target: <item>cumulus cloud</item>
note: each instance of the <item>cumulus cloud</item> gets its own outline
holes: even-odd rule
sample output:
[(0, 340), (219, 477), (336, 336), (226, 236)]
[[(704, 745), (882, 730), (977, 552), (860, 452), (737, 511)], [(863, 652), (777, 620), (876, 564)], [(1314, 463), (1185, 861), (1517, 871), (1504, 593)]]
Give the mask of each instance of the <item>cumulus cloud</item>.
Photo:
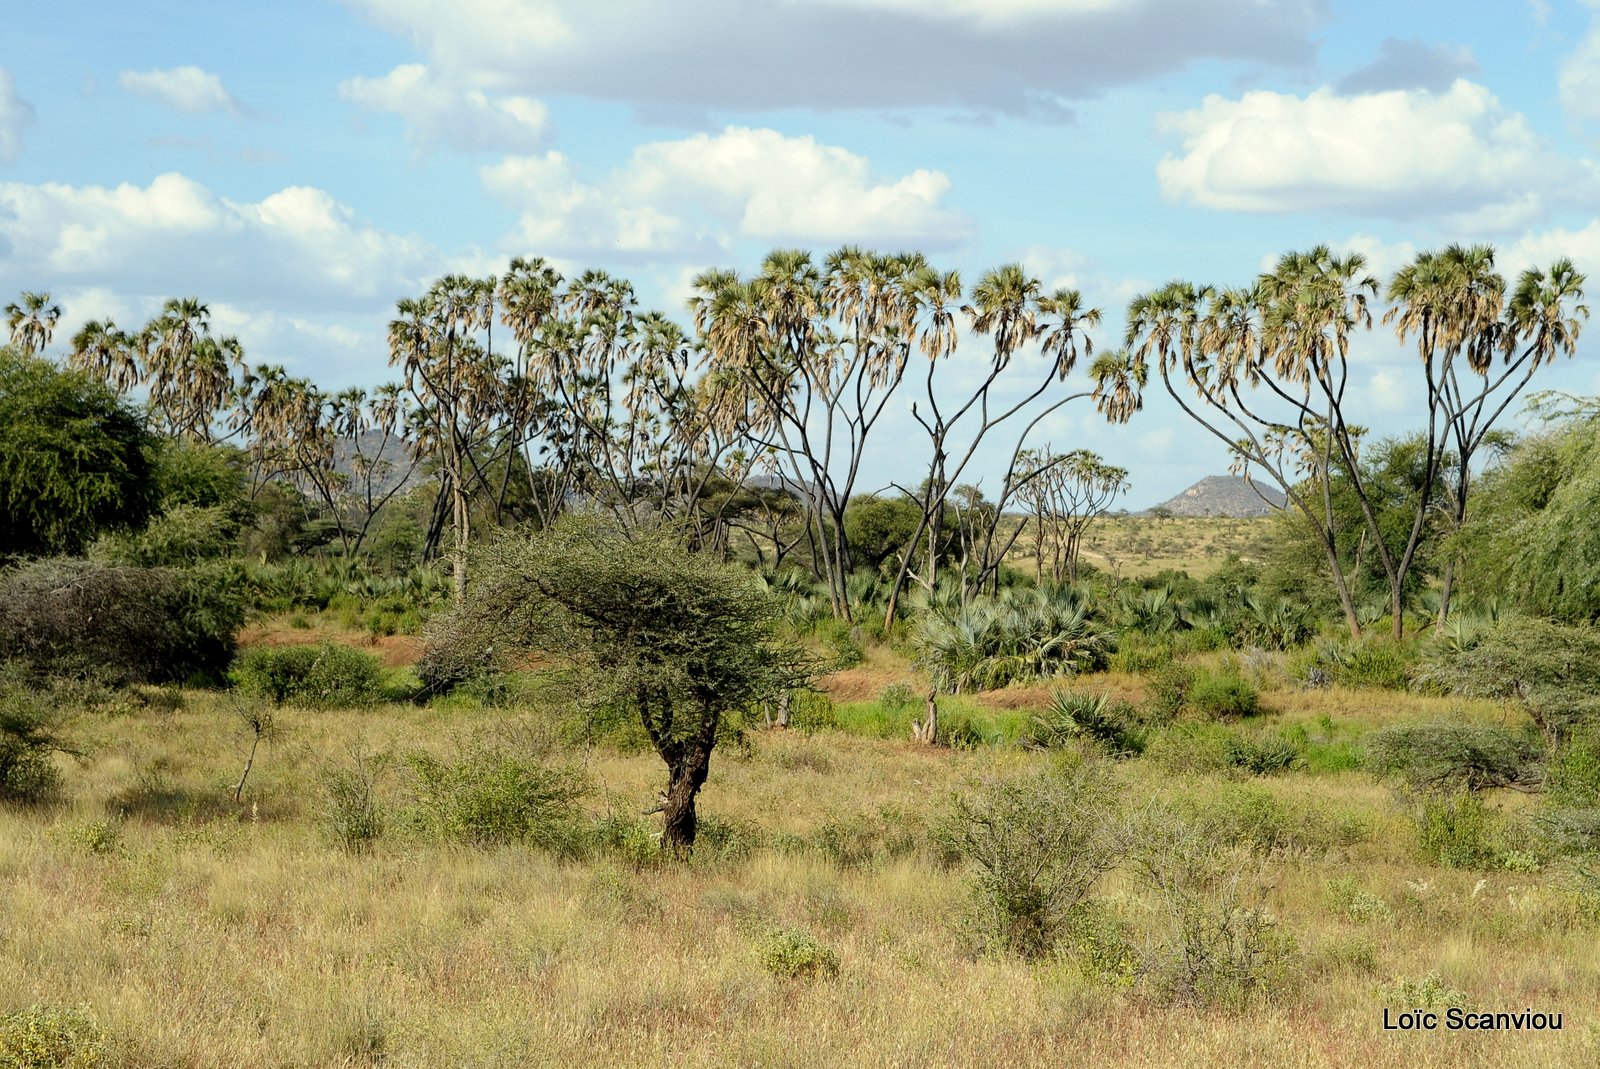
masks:
[(1470, 49), (1463, 46), (1429, 45), (1418, 39), (1402, 40), (1390, 37), (1381, 43), (1377, 57), (1370, 63), (1352, 72), (1340, 81), (1336, 87), (1341, 93), (1354, 94), (1418, 88), (1437, 92), (1448, 90), (1457, 79), (1479, 73), (1479, 66)]
[(442, 144), (463, 151), (497, 150), (523, 152), (539, 149), (547, 139), (549, 124), (548, 110), (542, 102), (526, 96), (490, 94), (475, 88), (463, 88), (446, 83), (421, 64), (403, 64), (379, 78), (352, 78), (339, 85), (340, 96), (367, 111), (397, 114), (404, 119), (410, 140), (421, 150)]
[(0, 285), (13, 290), (45, 280), (56, 289), (100, 287), (123, 294), (161, 297), (190, 293), (247, 307), (290, 306), (309, 310), (384, 307), (396, 297), (419, 290), (437, 266), (437, 253), (419, 239), (392, 234), (358, 222), (351, 211), (320, 189), (293, 186), (254, 202), (232, 202), (179, 173), (167, 173), (142, 186), (127, 183), (113, 187), (86, 185), (0, 183), (0, 245), (11, 249), (0, 271)]
[(415, 44), (444, 76), (543, 97), (556, 93), (632, 103), (657, 110), (888, 109), (935, 107), (990, 113), (1061, 115), (1070, 102), (1183, 68), (1198, 59), (1220, 59), (1281, 66), (1306, 66), (1315, 58), (1311, 35), (1324, 17), (1325, 0), (687, 0), (669, 5), (652, 0), (461, 0), (445, 7), (429, 0), (344, 0)]
[(19, 157), (23, 147), (22, 132), (24, 127), (32, 122), (35, 116), (33, 107), (18, 94), (13, 77), (8, 69), (0, 68), (0, 164), (10, 164)]
[(487, 189), (523, 213), (515, 240), (540, 252), (606, 251), (650, 259), (713, 253), (737, 237), (766, 242), (855, 242), (895, 247), (906, 243), (932, 248), (962, 240), (970, 230), (968, 219), (942, 204), (951, 183), (940, 171), (917, 170), (897, 178), (877, 177), (866, 159), (843, 148), (822, 144), (811, 137), (787, 137), (773, 130), (730, 127), (721, 132), (639, 145), (627, 164), (597, 182), (587, 182), (563, 153), (510, 157), (479, 172)]
[(1537, 217), (1550, 197), (1566, 197), (1593, 186), (1590, 171), (1554, 155), (1521, 115), (1508, 110), (1485, 87), (1460, 79), (1443, 93), (1415, 90), (1346, 96), (1324, 87), (1303, 98), (1269, 91), (1251, 92), (1236, 100), (1209, 95), (1198, 109), (1159, 116), (1158, 129), (1182, 140), (1182, 155), (1169, 155), (1158, 164), (1158, 178), (1167, 197), (1211, 208), (1246, 212), (1335, 211), (1383, 217), (1459, 216), (1477, 226), (1516, 226)]
[(1591, 2), (1589, 6), (1595, 13), (1588, 32), (1579, 45), (1562, 63), (1559, 72), (1560, 96), (1564, 110), (1572, 117), (1585, 121), (1600, 120), (1600, 3)]
[(237, 99), (225, 89), (218, 75), (194, 66), (184, 66), (163, 70), (138, 71), (124, 70), (119, 74), (119, 84), (127, 92), (185, 114), (195, 115), (210, 112), (222, 112), (234, 115), (242, 114), (244, 109)]

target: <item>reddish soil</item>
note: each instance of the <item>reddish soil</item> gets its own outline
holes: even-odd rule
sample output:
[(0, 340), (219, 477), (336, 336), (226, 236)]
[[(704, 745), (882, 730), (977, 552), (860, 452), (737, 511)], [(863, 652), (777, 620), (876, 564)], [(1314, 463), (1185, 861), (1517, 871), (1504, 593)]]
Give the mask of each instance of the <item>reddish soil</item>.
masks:
[(362, 632), (335, 631), (293, 628), (269, 625), (256, 625), (244, 629), (237, 639), (241, 649), (256, 646), (278, 647), (315, 644), (331, 642), (361, 649), (376, 656), (385, 667), (400, 667), (413, 664), (421, 657), (422, 641), (419, 637), (398, 635), (378, 637)]

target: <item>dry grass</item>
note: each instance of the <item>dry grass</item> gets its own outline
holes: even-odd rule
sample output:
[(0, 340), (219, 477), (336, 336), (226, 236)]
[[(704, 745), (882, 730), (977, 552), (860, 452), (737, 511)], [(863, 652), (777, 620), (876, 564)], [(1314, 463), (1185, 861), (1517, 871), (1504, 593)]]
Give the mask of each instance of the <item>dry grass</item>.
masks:
[[(718, 752), (701, 811), (744, 830), (752, 849), (679, 867), (635, 869), (605, 855), (568, 863), (522, 848), (476, 850), (393, 836), (367, 856), (346, 855), (318, 835), (318, 773), (359, 747), (448, 749), (464, 734), (504, 720), (502, 712), (390, 706), (367, 712), (283, 712), (281, 734), (258, 763), (242, 807), (224, 799), (243, 757), (226, 697), (192, 694), (183, 710), (78, 721), (92, 756), (66, 768), (70, 806), (0, 812), (0, 1014), (35, 1003), (83, 1005), (111, 1037), (111, 1064), (128, 1067), (515, 1066), (1362, 1066), (1596, 1066), (1600, 965), (1595, 935), (1557, 875), (1436, 870), (1418, 859), (1388, 791), (1358, 772), (1258, 781), (1275, 802), (1351, 822), (1362, 830), (1352, 844), (1282, 850), (1266, 857), (1270, 909), (1302, 949), (1301, 980), (1240, 1011), (1201, 1010), (1090, 980), (1069, 960), (1036, 964), (973, 953), (961, 933), (966, 877), (925, 851), (843, 870), (810, 844), (826, 825), (891, 807), (916, 824), (976, 773), (1044, 760), (1013, 751), (953, 752), (841, 735), (756, 735), (747, 751)], [(1567, 1028), (1556, 1034), (1384, 1033), (1382, 982), (1436, 972), (1467, 993), (1473, 1008), (1562, 1010)], [(1363, 692), (1281, 693), (1267, 700), (1291, 722), (1327, 715), (1368, 723), (1435, 712), (1429, 699)], [(655, 757), (600, 749), (579, 755), (598, 785), (594, 806), (638, 813), (662, 783)], [(838, 952), (843, 968), (834, 980), (783, 981), (761, 970), (755, 946), (773, 926), (803, 929)], [(1180, 782), (1144, 761), (1118, 766), (1129, 800), (1184, 796), (1203, 804), (1238, 793), (1240, 784), (1208, 776)], [(1356, 918), (1336, 908), (1328, 883), (1349, 875), (1385, 905), (1381, 916)], [(127, 814), (116, 849), (91, 854), (77, 830), (118, 811)], [(1133, 879), (1117, 873), (1105, 887), (1113, 908), (1137, 922), (1149, 909)]]

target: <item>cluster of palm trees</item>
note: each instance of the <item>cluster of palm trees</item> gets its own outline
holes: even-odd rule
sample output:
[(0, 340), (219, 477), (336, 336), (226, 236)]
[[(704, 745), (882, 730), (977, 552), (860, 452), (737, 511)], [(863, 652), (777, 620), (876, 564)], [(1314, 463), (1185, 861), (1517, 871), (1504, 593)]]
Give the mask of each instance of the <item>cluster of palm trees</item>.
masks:
[[(1241, 471), (1262, 471), (1278, 483), (1323, 548), (1350, 633), (1359, 637), (1363, 627), (1340, 548), (1346, 532), (1330, 491), (1334, 477), (1345, 480), (1361, 506), (1363, 535), (1388, 580), (1392, 633), (1403, 634), (1403, 590), (1438, 504), (1436, 487), (1445, 484), (1452, 524), (1465, 518), (1472, 459), (1499, 417), (1540, 368), (1560, 355), (1572, 355), (1587, 308), (1583, 303), (1584, 277), (1568, 259), (1522, 273), (1511, 292), (1495, 269), (1493, 248), (1456, 246), (1421, 254), (1394, 274), (1385, 293), (1361, 254), (1339, 256), (1325, 246), (1287, 254), (1250, 285), (1225, 289), (1178, 280), (1135, 298), (1128, 308), (1126, 341), (1141, 359), (1154, 360), (1167, 392), (1189, 416), (1227, 444)], [(1380, 291), (1391, 305), (1385, 315), (1402, 342), (1416, 340), (1427, 420), (1424, 464), (1408, 530), (1398, 538), (1379, 523), (1376, 492), (1366, 484), (1359, 450), (1367, 429), (1349, 418), (1359, 402), (1351, 390), (1350, 347), (1357, 332), (1370, 329)], [(1437, 611), (1441, 627), (1448, 611), (1448, 570), (1445, 594)], [(1454, 478), (1440, 478), (1448, 464)]]
[[(1453, 247), (1419, 256), (1389, 280), (1385, 321), (1417, 346), (1427, 413), (1424, 486), (1404, 538), (1382, 528), (1364, 480), (1349, 355), (1383, 289), (1362, 258), (1321, 247), (1287, 254), (1250, 284), (1228, 289), (1177, 281), (1136, 297), (1128, 307), (1125, 349), (1095, 354), (1091, 333), (1102, 317), (1075, 289), (1047, 290), (1018, 264), (987, 271), (970, 286), (917, 253), (889, 255), (847, 246), (819, 259), (801, 250), (776, 250), (750, 275), (710, 270), (694, 280), (691, 334), (662, 314), (641, 310), (630, 283), (595, 270), (567, 278), (542, 259), (515, 259), (501, 277), (445, 276), (420, 296), (399, 301), (388, 331), (389, 360), (402, 382), (369, 391), (328, 392), (273, 365), (248, 369), (238, 340), (213, 333), (208, 306), (194, 299), (171, 300), (138, 331), (90, 321), (73, 337), (68, 362), (121, 391), (145, 390), (152, 423), (167, 435), (209, 443), (236, 437), (248, 448), (257, 482), (289, 477), (350, 520), (344, 548), (357, 550), (386, 494), (375, 491), (386, 448), (364, 454), (360, 442), (407, 442), (410, 464), (431, 463), (439, 474), (432, 538), (449, 529), (459, 595), (475, 516), (509, 509), (543, 525), (580, 499), (610, 510), (622, 526), (675, 519), (698, 545), (725, 550), (734, 530), (762, 527), (744, 515), (775, 485), (797, 502), (795, 513), (767, 508), (775, 547), (790, 514), (837, 618), (850, 619), (853, 558), (843, 514), (875, 452), (913, 449), (903, 433), (885, 447), (877, 430), (895, 400), (909, 390), (925, 477), (897, 490), (920, 508), (921, 523), (894, 557), (885, 622), (907, 586), (937, 589), (948, 506), (963, 503), (963, 593), (999, 589), (999, 565), (1019, 531), (1000, 520), (1017, 501), (1040, 516), (1040, 550), (1052, 538), (1052, 577), (1072, 579), (1082, 525), (1126, 487), (1126, 471), (1084, 452), (1029, 449), (1029, 436), (1050, 413), (1075, 400), (1091, 401), (1104, 420), (1123, 423), (1140, 410), (1150, 365), (1184, 412), (1227, 444), (1239, 466), (1274, 478), (1322, 544), (1352, 633), (1361, 628), (1340, 546), (1348, 535), (1328, 489), (1336, 475), (1354, 485), (1371, 547), (1390, 582), (1395, 630), (1401, 629), (1400, 592), (1433, 517), (1464, 518), (1473, 458), (1498, 418), (1540, 367), (1573, 350), (1584, 317), (1583, 277), (1567, 259), (1523, 274), (1509, 291), (1488, 247)], [(6, 309), (13, 344), (32, 353), (47, 347), (62, 313), (44, 293), (27, 293)], [(983, 441), (1008, 424), (1016, 435), (992, 501), (956, 493)], [(946, 371), (964, 343), (984, 346), (983, 359), (959, 377)], [(1089, 362), (1081, 384), (1071, 383), (1081, 358)]]

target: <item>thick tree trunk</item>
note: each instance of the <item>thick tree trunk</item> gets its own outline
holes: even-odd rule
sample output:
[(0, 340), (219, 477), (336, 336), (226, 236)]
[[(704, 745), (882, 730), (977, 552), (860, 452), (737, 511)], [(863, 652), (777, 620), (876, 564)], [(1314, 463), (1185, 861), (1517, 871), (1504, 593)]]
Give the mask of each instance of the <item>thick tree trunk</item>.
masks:
[(692, 851), (697, 833), (696, 797), (707, 778), (712, 750), (710, 743), (698, 741), (686, 744), (678, 758), (669, 768), (669, 782), (663, 804), (663, 851), (677, 857), (685, 857)]

